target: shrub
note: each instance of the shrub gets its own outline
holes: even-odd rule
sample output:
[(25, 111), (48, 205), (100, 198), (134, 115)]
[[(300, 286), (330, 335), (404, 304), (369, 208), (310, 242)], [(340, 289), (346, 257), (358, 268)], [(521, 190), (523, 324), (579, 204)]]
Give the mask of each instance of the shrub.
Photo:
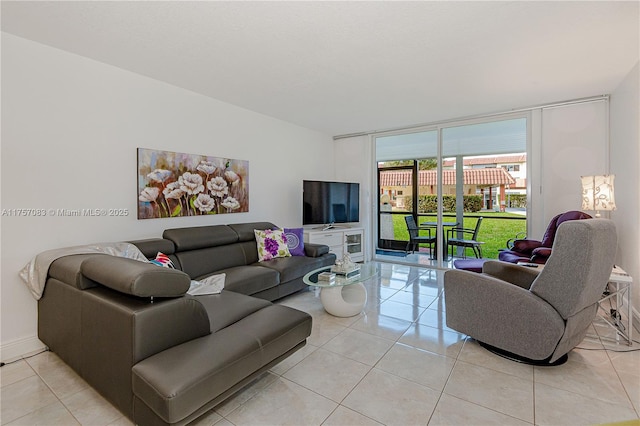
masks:
[(508, 204), (507, 208), (508, 207), (515, 208), (526, 208), (527, 204), (526, 194), (510, 194), (507, 198)]
[[(420, 195), (418, 199), (418, 213), (433, 213), (437, 211), (437, 195)], [(463, 208), (464, 212), (477, 212), (481, 210), (482, 206), (482, 196), (478, 195), (463, 195)], [(456, 212), (456, 195), (443, 195), (443, 211), (448, 212)], [(410, 195), (405, 198), (405, 206), (407, 210), (411, 210), (413, 205), (413, 199)]]

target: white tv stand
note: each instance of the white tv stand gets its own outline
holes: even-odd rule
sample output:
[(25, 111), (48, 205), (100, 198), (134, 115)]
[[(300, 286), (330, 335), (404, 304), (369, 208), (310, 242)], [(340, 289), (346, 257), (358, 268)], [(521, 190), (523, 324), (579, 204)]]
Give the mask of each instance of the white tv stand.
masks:
[(309, 228), (310, 229), (316, 231), (314, 230), (319, 230), (326, 231), (331, 229), (344, 228), (349, 228), (348, 226), (342, 225), (337, 225), (333, 223), (329, 223), (331, 224), (327, 224), (315, 227)]
[(324, 244), (330, 247), (330, 252), (335, 254), (338, 259), (343, 259), (344, 253), (348, 253), (354, 262), (360, 262), (364, 261), (364, 228), (355, 227), (353, 228), (334, 226), (332, 228), (326, 229), (304, 229), (304, 242), (319, 244)]

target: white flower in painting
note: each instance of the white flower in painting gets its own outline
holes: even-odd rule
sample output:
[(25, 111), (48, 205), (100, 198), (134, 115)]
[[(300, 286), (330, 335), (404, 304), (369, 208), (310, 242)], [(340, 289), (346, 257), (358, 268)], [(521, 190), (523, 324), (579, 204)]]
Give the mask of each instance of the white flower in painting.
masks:
[(178, 181), (180, 186), (180, 190), (190, 195), (195, 194), (201, 193), (204, 189), (203, 181), (202, 177), (198, 174), (186, 172), (181, 176), (180, 176)]
[(216, 177), (207, 182), (207, 186), (210, 191), (212, 195), (222, 198), (224, 195), (228, 194), (228, 185), (224, 178), (220, 177)]
[(156, 187), (145, 187), (141, 192), (139, 198), (140, 201), (147, 202), (154, 202), (158, 198), (160, 190)]
[(202, 212), (210, 212), (215, 206), (215, 201), (210, 195), (206, 194), (199, 194), (194, 202), (194, 206)]
[(232, 197), (228, 197), (222, 202), (222, 206), (228, 209), (229, 210), (235, 210), (239, 208), (240, 206), (239, 202), (234, 198)]
[(168, 179), (171, 175), (173, 173), (169, 170), (161, 169), (155, 169), (155, 170), (147, 175), (147, 179), (148, 178), (154, 181), (162, 183)]
[(201, 161), (199, 165), (197, 166), (197, 170), (202, 172), (206, 174), (206, 175), (210, 175), (214, 173), (216, 169), (216, 167), (212, 162), (208, 161)]
[(239, 175), (234, 172), (229, 170), (224, 173), (227, 180), (232, 183), (236, 183), (240, 178)]
[(180, 189), (180, 183), (178, 182), (172, 182), (167, 185), (163, 191), (163, 193), (166, 199), (179, 199), (184, 193), (185, 192)]
[(226, 169), (227, 165), (227, 161), (225, 159), (221, 158), (214, 158), (214, 159), (211, 163), (212, 165), (221, 170), (222, 170)]

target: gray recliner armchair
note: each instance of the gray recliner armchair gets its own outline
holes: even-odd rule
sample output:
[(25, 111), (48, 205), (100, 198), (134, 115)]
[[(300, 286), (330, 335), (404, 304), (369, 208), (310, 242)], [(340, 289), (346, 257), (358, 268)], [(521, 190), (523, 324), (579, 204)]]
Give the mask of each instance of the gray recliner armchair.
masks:
[(604, 291), (613, 266), (617, 243), (615, 224), (606, 218), (589, 220), (565, 222), (559, 226), (551, 255), (544, 267), (532, 268), (500, 261), (488, 261), (484, 263), (482, 274), (460, 270), (448, 270), (444, 277), (444, 285), (447, 326), (475, 339), (489, 349), (509, 358), (540, 365), (557, 365), (566, 361), (568, 352), (582, 341), (597, 312), (597, 303)]

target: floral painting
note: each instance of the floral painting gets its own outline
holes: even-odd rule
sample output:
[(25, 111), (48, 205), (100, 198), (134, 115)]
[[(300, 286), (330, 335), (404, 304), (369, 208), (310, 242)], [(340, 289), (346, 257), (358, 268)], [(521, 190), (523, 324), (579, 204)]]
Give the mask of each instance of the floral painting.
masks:
[(230, 213), (248, 212), (249, 207), (248, 188), (248, 161), (207, 156), (138, 148), (138, 219), (207, 215)]

